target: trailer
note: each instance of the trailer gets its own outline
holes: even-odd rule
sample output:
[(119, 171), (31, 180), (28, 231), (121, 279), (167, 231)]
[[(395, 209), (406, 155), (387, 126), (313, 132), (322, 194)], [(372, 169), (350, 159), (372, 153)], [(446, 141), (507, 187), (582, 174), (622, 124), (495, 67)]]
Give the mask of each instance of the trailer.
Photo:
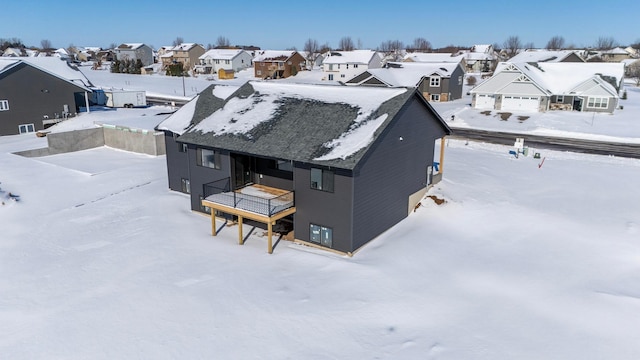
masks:
[(145, 91), (123, 90), (104, 90), (106, 101), (105, 105), (108, 107), (123, 107), (127, 108), (140, 107), (147, 107), (146, 93)]

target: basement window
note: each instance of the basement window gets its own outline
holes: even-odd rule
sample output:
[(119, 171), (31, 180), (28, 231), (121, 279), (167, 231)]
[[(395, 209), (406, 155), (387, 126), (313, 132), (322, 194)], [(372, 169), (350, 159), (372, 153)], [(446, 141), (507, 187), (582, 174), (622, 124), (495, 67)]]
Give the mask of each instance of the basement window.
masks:
[(0, 111), (5, 111), (9, 110), (9, 105), (8, 100), (0, 100)]
[(314, 243), (319, 244), (323, 246), (331, 248), (332, 246), (332, 235), (333, 231), (332, 228), (327, 227), (314, 224), (310, 224), (310, 241)]

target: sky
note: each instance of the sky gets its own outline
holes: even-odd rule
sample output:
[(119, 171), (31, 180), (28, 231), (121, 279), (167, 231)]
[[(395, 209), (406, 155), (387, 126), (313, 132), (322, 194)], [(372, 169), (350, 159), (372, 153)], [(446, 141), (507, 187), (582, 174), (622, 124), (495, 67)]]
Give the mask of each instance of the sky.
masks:
[(222, 3), (211, 1), (173, 2), (169, 1), (130, 1), (116, 0), (98, 3), (75, 0), (60, 2), (26, 0), (3, 3), (3, 14), (15, 14), (3, 17), (0, 34), (1, 38), (18, 38), (27, 46), (40, 46), (42, 39), (49, 40), (55, 48), (72, 45), (107, 47), (111, 44), (130, 43), (147, 43), (155, 48), (172, 44), (177, 37), (204, 45), (215, 44), (219, 36), (227, 38), (234, 45), (253, 45), (266, 49), (281, 50), (293, 48), (302, 49), (307, 38), (337, 48), (342, 37), (350, 37), (358, 48), (375, 49), (385, 41), (398, 40), (409, 46), (417, 38), (425, 38), (436, 48), (450, 45), (469, 46), (476, 44), (502, 44), (510, 36), (518, 36), (522, 43), (542, 47), (554, 36), (563, 36), (566, 44), (581, 47), (593, 46), (600, 37), (612, 38), (623, 46), (640, 41), (640, 35), (631, 31), (624, 14), (636, 14), (640, 12), (640, 2), (616, 0), (585, 3), (577, 0), (559, 1), (543, 0), (532, 2), (502, 0), (487, 2), (457, 0), (444, 2), (410, 0), (398, 3), (385, 2), (381, 3), (350, 2), (331, 0), (320, 2), (262, 1), (248, 0), (238, 3)]

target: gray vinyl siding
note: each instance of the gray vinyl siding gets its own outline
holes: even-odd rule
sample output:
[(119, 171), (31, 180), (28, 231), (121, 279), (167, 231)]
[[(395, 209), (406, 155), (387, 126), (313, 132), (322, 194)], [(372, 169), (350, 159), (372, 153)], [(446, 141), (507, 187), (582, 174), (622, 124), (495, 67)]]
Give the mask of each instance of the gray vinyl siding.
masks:
[(176, 191), (182, 191), (182, 184), (181, 179), (189, 179), (188, 156), (188, 152), (180, 152), (178, 143), (176, 141), (172, 132), (165, 131), (165, 138), (166, 158), (168, 174), (168, 184), (170, 189)]
[(305, 164), (294, 168), (296, 213), (294, 215), (294, 226), (296, 239), (310, 242), (310, 224), (318, 225), (333, 228), (333, 243), (332, 248), (344, 252), (353, 251), (352, 236), (352, 213), (353, 195), (352, 197), (353, 182), (349, 172), (337, 171), (334, 176), (334, 192), (329, 192), (313, 189), (310, 185), (310, 166)]
[(78, 111), (75, 99), (75, 93), (80, 92), (84, 97), (84, 92), (81, 88), (29, 65), (22, 63), (0, 75), (0, 100), (9, 100), (9, 111), (0, 111), (0, 135), (8, 135), (19, 134), (19, 124), (33, 124), (36, 131), (44, 129), (43, 120), (45, 115), (52, 119), (56, 119), (56, 114), (61, 117), (64, 110), (64, 104), (68, 105), (71, 117)]
[(353, 246), (354, 250), (360, 247), (385, 231), (406, 217), (408, 213), (409, 196), (426, 186), (426, 168), (433, 163), (435, 140), (445, 135), (445, 131), (431, 113), (415, 97), (404, 108), (395, 120), (377, 140), (354, 174), (354, 195)]

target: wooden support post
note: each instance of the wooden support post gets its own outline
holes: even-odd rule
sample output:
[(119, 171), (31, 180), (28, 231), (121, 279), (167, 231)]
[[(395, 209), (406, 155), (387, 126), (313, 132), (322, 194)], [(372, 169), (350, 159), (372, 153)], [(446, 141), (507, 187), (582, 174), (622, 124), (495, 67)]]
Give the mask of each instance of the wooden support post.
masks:
[(445, 141), (446, 137), (444, 135), (441, 139), (440, 156), (439, 173), (443, 174), (444, 157), (445, 145)]
[(215, 216), (215, 210), (213, 209), (211, 209), (211, 222), (212, 232), (212, 236), (216, 236), (217, 234), (216, 224), (215, 221), (216, 221)]
[(242, 227), (243, 225), (243, 218), (242, 216), (238, 216), (238, 231), (239, 241), (239, 245), (243, 245), (244, 243)]
[(268, 253), (271, 254), (273, 253), (272, 238), (272, 232), (273, 234), (272, 227), (272, 223), (270, 220), (268, 223)]

